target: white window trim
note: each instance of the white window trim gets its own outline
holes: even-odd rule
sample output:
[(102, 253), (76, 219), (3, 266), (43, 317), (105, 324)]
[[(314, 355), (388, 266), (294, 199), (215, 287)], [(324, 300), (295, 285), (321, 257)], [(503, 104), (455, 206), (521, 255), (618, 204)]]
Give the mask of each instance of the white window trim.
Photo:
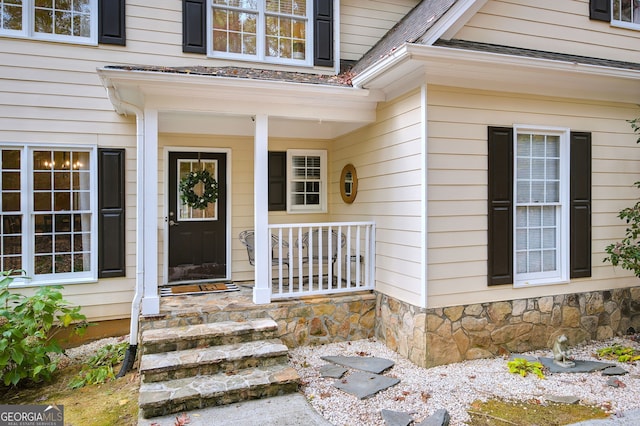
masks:
[[(22, 254), (22, 268), (27, 273), (26, 277), (15, 277), (10, 288), (33, 287), (47, 285), (83, 284), (97, 281), (98, 259), (98, 197), (95, 195), (90, 197), (91, 219), (90, 271), (53, 274), (42, 274), (35, 277), (33, 265), (34, 250), (33, 243), (33, 196), (21, 196), (21, 213), (23, 217)], [(21, 165), (28, 165), (21, 167), (21, 188), (26, 188), (25, 194), (33, 194), (33, 151), (38, 150), (81, 151), (90, 153), (90, 194), (97, 194), (98, 165), (97, 156), (97, 146), (93, 145), (33, 144), (7, 143), (1, 143), (0, 148), (17, 149), (21, 152)]]
[(98, 21), (98, 0), (90, 0), (91, 16), (90, 37), (81, 37), (77, 36), (40, 33), (34, 32), (33, 25), (35, 18), (35, 0), (23, 0), (23, 9), (22, 30), (18, 30), (0, 29), (0, 36), (19, 38), (25, 38), (37, 40), (77, 44), (92, 45), (97, 45)]
[[(327, 168), (327, 150), (315, 150), (293, 149), (287, 151), (287, 179), (286, 186), (287, 208), (287, 213), (291, 214), (310, 213), (327, 213), (327, 193), (328, 185), (327, 181), (328, 177)], [(291, 201), (292, 185), (292, 156), (320, 156), (320, 202), (318, 206), (292, 205)]]
[[(569, 168), (570, 160), (570, 128), (554, 127), (549, 126), (514, 124), (513, 141), (514, 163), (512, 179), (514, 183), (513, 188), (513, 250), (514, 254), (513, 259), (514, 288), (524, 288), (534, 286), (560, 284), (569, 282), (570, 248), (570, 172)], [(559, 238), (557, 246), (558, 268), (556, 273), (545, 272), (532, 274), (517, 274), (516, 241), (516, 229), (517, 187), (516, 183), (517, 173), (516, 159), (517, 147), (517, 138), (519, 133), (529, 133), (560, 136), (560, 211), (558, 215)]]
[(264, 18), (265, 14), (265, 0), (257, 0), (258, 4), (257, 15), (258, 13), (256, 55), (252, 55), (214, 51), (213, 46), (213, 0), (207, 0), (207, 53), (208, 57), (219, 59), (226, 59), (277, 64), (304, 66), (313, 66), (314, 26), (313, 0), (306, 0), (307, 16), (307, 27), (306, 31), (307, 35), (305, 49), (305, 59), (281, 58), (269, 57), (265, 55), (266, 33), (265, 22)]

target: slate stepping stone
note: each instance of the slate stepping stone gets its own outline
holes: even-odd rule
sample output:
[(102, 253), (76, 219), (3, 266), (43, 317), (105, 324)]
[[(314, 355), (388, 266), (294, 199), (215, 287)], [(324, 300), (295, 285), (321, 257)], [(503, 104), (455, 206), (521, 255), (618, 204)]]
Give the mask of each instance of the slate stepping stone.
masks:
[(570, 367), (562, 367), (554, 363), (552, 358), (540, 357), (539, 360), (551, 373), (591, 373), (591, 372), (603, 370), (610, 367), (615, 367), (615, 364), (593, 361), (573, 360), (576, 366)]
[(577, 404), (580, 400), (580, 398), (574, 396), (568, 395), (564, 396), (556, 395), (546, 395), (545, 399), (552, 402), (563, 404), (570, 404), (568, 405)]
[(615, 367), (609, 367), (602, 370), (602, 375), (609, 376), (615, 376), (628, 374), (628, 371), (618, 366), (613, 366)]
[(450, 415), (446, 409), (438, 409), (435, 413), (427, 418), (421, 422), (416, 425), (418, 426), (448, 426), (450, 422)]
[(390, 410), (382, 409), (381, 414), (384, 421), (387, 426), (407, 426), (413, 422), (412, 417), (408, 414), (404, 412), (399, 412)]
[(356, 396), (360, 399), (364, 399), (372, 396), (382, 390), (386, 389), (399, 383), (401, 381), (396, 378), (392, 378), (376, 374), (358, 371), (341, 380), (334, 382), (333, 386), (339, 389)]
[(336, 356), (323, 356), (321, 359), (332, 363), (359, 370), (379, 374), (396, 364), (392, 361), (387, 359), (375, 357), (358, 357)]
[(511, 361), (515, 359), (516, 358), (524, 359), (530, 362), (537, 362), (538, 360), (538, 358), (534, 356), (527, 355), (521, 354), (513, 354), (509, 357), (509, 361)]
[(622, 388), (626, 387), (626, 384), (624, 383), (616, 377), (609, 377), (609, 378), (607, 381), (607, 385), (616, 388)]
[(347, 368), (342, 367), (335, 365), (327, 364), (320, 367), (319, 370), (321, 377), (330, 378), (340, 378), (347, 372)]

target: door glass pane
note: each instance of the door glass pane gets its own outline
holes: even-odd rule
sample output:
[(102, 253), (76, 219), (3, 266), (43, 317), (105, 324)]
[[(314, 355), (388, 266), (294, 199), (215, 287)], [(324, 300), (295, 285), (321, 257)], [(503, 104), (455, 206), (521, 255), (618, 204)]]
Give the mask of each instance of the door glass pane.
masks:
[[(177, 188), (180, 188), (180, 182), (191, 173), (201, 170), (207, 170), (214, 179), (218, 182), (217, 160), (201, 159), (203, 160), (193, 159), (180, 159), (178, 162)], [(218, 202), (214, 202), (208, 203), (205, 209), (199, 209), (191, 207), (180, 198), (180, 189), (178, 195), (177, 200), (178, 204), (177, 208), (179, 220), (185, 221), (190, 220), (217, 220), (217, 210)], [(200, 182), (193, 187), (193, 192), (197, 195), (203, 194), (203, 184)]]

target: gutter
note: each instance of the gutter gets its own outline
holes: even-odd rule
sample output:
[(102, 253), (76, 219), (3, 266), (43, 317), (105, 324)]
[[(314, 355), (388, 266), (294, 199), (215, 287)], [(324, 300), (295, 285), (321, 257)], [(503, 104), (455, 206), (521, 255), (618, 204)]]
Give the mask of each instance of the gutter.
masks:
[(144, 254), (143, 233), (144, 225), (143, 204), (141, 200), (144, 193), (144, 157), (142, 153), (144, 145), (145, 136), (144, 127), (144, 114), (143, 110), (136, 106), (121, 100), (117, 95), (115, 88), (110, 83), (107, 86), (108, 95), (119, 114), (125, 114), (128, 110), (136, 114), (137, 178), (136, 236), (136, 278), (135, 293), (132, 302), (130, 324), (129, 345), (126, 351), (124, 360), (120, 370), (116, 376), (118, 378), (123, 377), (127, 372), (131, 370), (135, 361), (137, 352), (138, 342), (140, 307), (144, 292)]

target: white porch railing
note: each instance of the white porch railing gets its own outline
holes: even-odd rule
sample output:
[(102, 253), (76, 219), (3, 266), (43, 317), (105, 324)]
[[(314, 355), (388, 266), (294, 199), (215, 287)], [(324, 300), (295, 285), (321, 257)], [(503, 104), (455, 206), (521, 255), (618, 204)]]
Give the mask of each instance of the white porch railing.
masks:
[(374, 222), (339, 222), (329, 223), (268, 225), (273, 239), (269, 262), (272, 266), (269, 276), (269, 282), (272, 288), (272, 299), (290, 298), (313, 295), (351, 292), (374, 289), (375, 227)]

